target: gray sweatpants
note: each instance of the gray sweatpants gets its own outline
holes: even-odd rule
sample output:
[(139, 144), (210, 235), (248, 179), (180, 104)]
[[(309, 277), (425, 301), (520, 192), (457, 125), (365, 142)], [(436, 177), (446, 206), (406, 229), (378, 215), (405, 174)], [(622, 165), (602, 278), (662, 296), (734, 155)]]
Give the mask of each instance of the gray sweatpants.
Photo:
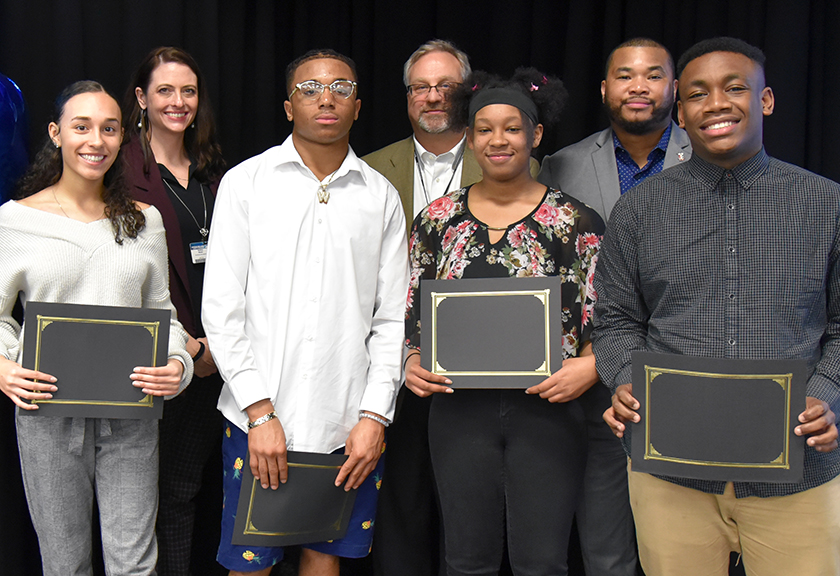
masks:
[(106, 574), (110, 576), (153, 575), (157, 558), (155, 527), (158, 503), (158, 420), (132, 420), (38, 417), (17, 415), (16, 421), (23, 479), (30, 513), (39, 540), (44, 576), (88, 576), (92, 574), (92, 554), (91, 531), (93, 499), (95, 494), (99, 509)]

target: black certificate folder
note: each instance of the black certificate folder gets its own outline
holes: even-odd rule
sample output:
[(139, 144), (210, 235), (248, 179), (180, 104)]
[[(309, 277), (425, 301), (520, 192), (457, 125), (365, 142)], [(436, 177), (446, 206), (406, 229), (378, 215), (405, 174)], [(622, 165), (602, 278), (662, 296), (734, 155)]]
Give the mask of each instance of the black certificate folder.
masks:
[(808, 371), (805, 360), (751, 360), (704, 358), (643, 352), (634, 352), (632, 356), (633, 370), (633, 394), (640, 404), (641, 423), (632, 425), (631, 445), (632, 467), (634, 471), (681, 477), (711, 480), (790, 483), (802, 481), (804, 460), (804, 439), (793, 434), (800, 414), (805, 409), (805, 387)]
[(163, 398), (146, 395), (132, 383), (130, 377), (135, 366), (160, 366), (168, 362), (168, 345), (171, 314), (170, 310), (30, 302), (26, 306), (24, 323), (23, 366), (56, 376), (58, 390), (51, 399), (37, 401), (40, 410), (20, 412), (27, 415), (40, 416), (158, 419), (162, 416)]
[(557, 277), (537, 278), (500, 278), (421, 281), (421, 365), (434, 373), (450, 378), (455, 388), (526, 388), (541, 382), (562, 366), (562, 322), (561, 279)]
[(249, 456), (245, 458), (241, 469), (242, 481), (232, 540), (233, 545), (274, 546), (285, 546), (328, 541), (342, 538), (346, 533), (356, 497), (356, 490), (345, 491), (343, 486), (335, 486), (335, 478), (348, 456), (341, 454), (321, 454), (289, 451), (287, 455), (288, 468), (288, 480), (276, 490), (264, 489), (250, 471)]

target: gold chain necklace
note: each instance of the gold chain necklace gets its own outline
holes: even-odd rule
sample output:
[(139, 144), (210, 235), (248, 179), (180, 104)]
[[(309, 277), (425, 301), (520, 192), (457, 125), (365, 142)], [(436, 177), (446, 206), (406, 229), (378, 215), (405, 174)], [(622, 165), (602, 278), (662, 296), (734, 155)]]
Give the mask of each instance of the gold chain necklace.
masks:
[(69, 219), (71, 218), (69, 216), (66, 212), (58, 200), (55, 192), (55, 188), (52, 189), (52, 194), (56, 203), (59, 207), (63, 214)]

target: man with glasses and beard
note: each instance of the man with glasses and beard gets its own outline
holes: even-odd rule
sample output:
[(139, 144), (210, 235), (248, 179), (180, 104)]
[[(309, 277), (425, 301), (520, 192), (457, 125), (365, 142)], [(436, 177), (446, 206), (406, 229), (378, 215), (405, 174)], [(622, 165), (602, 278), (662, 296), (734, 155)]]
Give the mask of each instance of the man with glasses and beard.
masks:
[[(471, 70), (467, 55), (448, 41), (432, 40), (419, 47), (407, 60), (403, 69), (403, 80), (407, 90), (407, 110), (413, 132), (411, 136), (362, 157), (376, 170), (386, 177), (399, 192), (409, 229), (413, 220), (425, 206), (449, 192), (474, 183), (481, 179), (481, 171), (472, 152), (466, 148), (465, 126), (453, 125), (449, 112), (448, 96), (452, 89), (469, 78)], [(388, 431), (388, 454), (377, 514), (377, 528), (373, 547), (374, 569), (377, 576), (436, 576), (439, 572), (440, 522), (428, 446), (428, 415), (431, 398), (421, 398), (404, 388), (400, 392), (394, 424)], [(532, 158), (531, 171), (535, 176), (540, 166)]]
[[(692, 153), (687, 134), (672, 121), (672, 113), (676, 92), (675, 68), (671, 55), (661, 43), (645, 38), (635, 38), (620, 44), (608, 57), (601, 92), (610, 127), (544, 158), (538, 181), (583, 201), (594, 209), (607, 221), (613, 207), (621, 195), (650, 176), (688, 159)], [(633, 521), (628, 495), (625, 452), (603, 423), (601, 414), (610, 406), (609, 391), (597, 384), (580, 397), (587, 412), (588, 456), (584, 485), (584, 496), (576, 513), (576, 517), (587, 576), (633, 576), (636, 572), (636, 553)]]
[[(454, 87), (464, 81), (471, 73), (468, 56), (448, 41), (432, 40), (418, 48), (404, 65), (403, 80), (407, 90), (407, 109), (414, 134), (362, 158), (388, 179), (399, 192), (409, 229), (414, 218), (426, 205), (451, 190), (474, 183), (481, 178), (481, 171), (465, 143), (465, 127), (453, 126), (448, 110), (447, 96)], [(388, 454), (377, 514), (377, 526), (373, 549), (374, 569), (377, 576), (434, 576), (438, 574), (441, 541), (437, 499), (428, 446), (428, 413), (431, 398), (420, 398), (403, 386), (399, 395), (395, 420), (388, 432)]]
[[(418, 48), (403, 66), (403, 81), (407, 91), (407, 111), (413, 135), (362, 157), (368, 164), (387, 178), (399, 192), (409, 229), (413, 220), (425, 206), (449, 192), (472, 184), (481, 179), (481, 171), (472, 152), (466, 148), (465, 126), (454, 125), (450, 116), (448, 97), (452, 89), (468, 79), (471, 73), (468, 56), (446, 40), (431, 40)], [(440, 534), (437, 499), (428, 446), (428, 415), (431, 398), (420, 398), (404, 387), (399, 394), (395, 419), (388, 432), (388, 453), (377, 515), (377, 528), (373, 548), (374, 570), (377, 576), (436, 576), (440, 570)], [(531, 174), (536, 175), (539, 169), (538, 161), (531, 159)]]

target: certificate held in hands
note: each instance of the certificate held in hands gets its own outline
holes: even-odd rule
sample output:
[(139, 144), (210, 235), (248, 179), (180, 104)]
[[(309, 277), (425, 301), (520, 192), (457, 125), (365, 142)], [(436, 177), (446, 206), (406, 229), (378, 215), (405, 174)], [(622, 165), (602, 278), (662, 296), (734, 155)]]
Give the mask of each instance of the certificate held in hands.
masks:
[(802, 481), (804, 467), (804, 438), (794, 435), (799, 415), (805, 408), (805, 387), (808, 366), (804, 360), (758, 360), (706, 358), (644, 352), (632, 352), (633, 396), (639, 401), (641, 421), (631, 426), (631, 465), (633, 471), (708, 480), (793, 483)]
[(163, 398), (147, 395), (134, 385), (130, 377), (135, 366), (159, 366), (168, 362), (168, 345), (171, 314), (169, 310), (34, 302), (29, 302), (26, 307), (24, 322), (23, 367), (56, 376), (58, 390), (51, 399), (33, 401), (39, 405), (39, 410), (19, 411), (23, 415), (35, 416), (158, 419), (162, 416)]
[(526, 388), (540, 383), (561, 367), (563, 338), (561, 289), (562, 281), (558, 276), (533, 278), (500, 278), (421, 281), (421, 365), (433, 373), (451, 378), (453, 388)]
[(348, 456), (341, 454), (323, 454), (288, 451), (287, 455), (288, 469), (288, 479), (275, 490), (269, 488), (263, 489), (259, 481), (255, 479), (248, 464), (250, 456), (246, 455), (241, 469), (242, 481), (232, 540), (233, 545), (274, 546), (286, 546), (334, 540), (345, 536), (356, 497), (356, 490), (345, 491), (343, 486), (335, 486), (335, 478)]

